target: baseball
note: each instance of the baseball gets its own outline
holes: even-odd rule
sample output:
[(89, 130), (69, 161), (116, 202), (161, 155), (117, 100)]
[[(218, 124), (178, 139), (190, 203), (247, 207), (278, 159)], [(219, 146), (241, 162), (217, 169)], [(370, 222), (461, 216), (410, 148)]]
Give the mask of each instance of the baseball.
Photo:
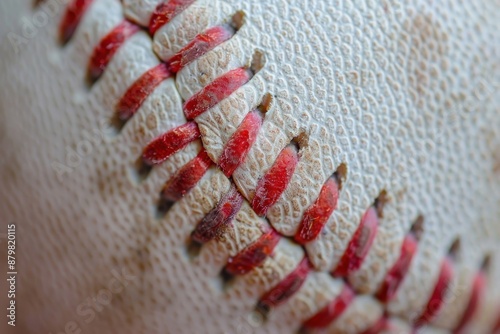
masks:
[(500, 332), (500, 152), (500, 2), (493, 0), (66, 0), (3, 0), (0, 4), (0, 262), (1, 333), (32, 334), (171, 334), (325, 333), (356, 334), (476, 334)]

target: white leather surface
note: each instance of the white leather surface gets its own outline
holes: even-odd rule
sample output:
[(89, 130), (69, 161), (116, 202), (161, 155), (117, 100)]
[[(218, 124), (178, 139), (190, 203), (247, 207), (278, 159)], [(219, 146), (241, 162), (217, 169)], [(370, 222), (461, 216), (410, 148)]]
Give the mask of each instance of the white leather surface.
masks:
[[(424, 216), (424, 231), (416, 256), (395, 300), (388, 305), (389, 313), (404, 323), (419, 316), (435, 286), (440, 263), (455, 239), (460, 239), (453, 294), (432, 326), (447, 329), (455, 327), (468, 300), (473, 275), (488, 254), (491, 258), (486, 297), (468, 332), (486, 334), (499, 315), (500, 289), (494, 284), (500, 280), (500, 188), (499, 157), (500, 144), (499, 47), (500, 9), (496, 1), (413, 1), (409, 2), (293, 1), (198, 1), (151, 37), (144, 31), (129, 39), (116, 54), (100, 80), (90, 88), (85, 83), (86, 66), (96, 43), (126, 16), (140, 24), (146, 23), (157, 1), (131, 0), (95, 0), (69, 44), (63, 47), (57, 43), (60, 12), (36, 29), (35, 36), (15, 49), (6, 34), (23, 35), (21, 16), (31, 20), (40, 10), (31, 9), (31, 1), (2, 1), (0, 16), (0, 122), (1, 172), (0, 220), (19, 224), (19, 333), (58, 333), (74, 320), (84, 333), (289, 333), (329, 302), (343, 284), (326, 273), (336, 267), (364, 212), (384, 189), (389, 200), (374, 244), (360, 271), (348, 278), (351, 285), (361, 294), (329, 331), (340, 333), (355, 333), (371, 326), (381, 316), (384, 306), (371, 297), (398, 256), (403, 238), (419, 215)], [(336, 209), (319, 239), (302, 248), (284, 238), (263, 266), (223, 289), (219, 273), (231, 253), (258, 235), (253, 224), (258, 221), (246, 204), (237, 221), (243, 228), (224, 241), (208, 243), (195, 258), (188, 254), (187, 239), (198, 222), (211, 210), (229, 187), (229, 180), (213, 166), (194, 190), (176, 204), (164, 218), (156, 218), (154, 208), (164, 182), (198, 153), (202, 143), (214, 162), (244, 116), (260, 103), (265, 93), (273, 95), (273, 104), (245, 163), (232, 176), (241, 193), (251, 202), (258, 180), (270, 167), (281, 150), (295, 137), (302, 135), (299, 164), (288, 189), (266, 216), (272, 226), (286, 237), (294, 235), (304, 211), (313, 203), (326, 179), (344, 162), (348, 171)], [(196, 119), (203, 139), (190, 145), (139, 181), (134, 166), (144, 147), (156, 136), (185, 122), (181, 103), (226, 71), (249, 63), (256, 49), (265, 56), (265, 66), (235, 94)], [(231, 40), (214, 49), (159, 86), (119, 134), (108, 127), (116, 103), (135, 80), (148, 69), (171, 56), (198, 33), (215, 24), (226, 23), (237, 10), (245, 12), (245, 24)], [(306, 253), (315, 269), (299, 292), (262, 322), (253, 312), (257, 299), (295, 268)], [(112, 282), (113, 270), (133, 272), (134, 279), (91, 319), (84, 304)]]

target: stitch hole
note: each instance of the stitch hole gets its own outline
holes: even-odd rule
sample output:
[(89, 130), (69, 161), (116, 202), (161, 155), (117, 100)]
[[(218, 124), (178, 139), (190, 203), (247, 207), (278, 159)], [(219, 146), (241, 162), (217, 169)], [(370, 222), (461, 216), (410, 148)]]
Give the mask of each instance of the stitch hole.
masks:
[(144, 181), (149, 175), (152, 170), (153, 167), (145, 162), (142, 157), (141, 157), (136, 160), (134, 170), (135, 177), (138, 183), (140, 183)]
[(377, 212), (377, 216), (380, 218), (383, 218), (383, 212), (385, 205), (389, 202), (389, 198), (386, 190), (382, 190), (378, 197), (376, 198), (374, 202), (374, 206)]
[(461, 242), (460, 238), (456, 238), (453, 242), (449, 249), (448, 254), (448, 255), (454, 262), (458, 261), (460, 257), (461, 247)]
[(491, 254), (486, 254), (481, 264), (480, 269), (483, 272), (487, 275), (489, 275), (491, 272), (492, 262), (492, 258)]
[(118, 135), (122, 130), (126, 122), (126, 120), (122, 120), (117, 113), (114, 113), (110, 120), (110, 125), (113, 130), (114, 130), (113, 134), (116, 135)]
[(84, 81), (85, 86), (88, 91), (90, 91), (94, 85), (97, 81), (98, 80), (97, 78), (93, 78), (88, 72), (85, 76)]
[(219, 277), (221, 281), (221, 286), (223, 291), (226, 291), (234, 284), (235, 280), (235, 276), (231, 274), (224, 268), (221, 272), (220, 271)]
[(272, 108), (273, 104), (273, 98), (272, 94), (268, 93), (266, 93), (263, 97), (261, 102), (257, 109), (258, 110), (263, 114), (265, 114)]
[(309, 138), (308, 134), (304, 132), (301, 132), (300, 134), (293, 138), (292, 139), (290, 143), (295, 146), (298, 152), (301, 148), (308, 146)]
[(265, 67), (266, 61), (265, 55), (263, 51), (256, 49), (258, 50), (255, 50), (251, 60), (250, 69), (254, 75), (258, 73), (260, 71)]
[(156, 209), (156, 217), (159, 219), (163, 218), (170, 210), (173, 206), (175, 203), (176, 202), (167, 199), (160, 195), (160, 200), (159, 198), (158, 203)]
[(193, 260), (199, 256), (201, 251), (202, 245), (202, 244), (196, 241), (191, 238), (189, 238), (186, 248), (186, 253), (189, 259), (192, 260)]
[(242, 28), (246, 23), (246, 13), (243, 11), (237, 11), (232, 17), (230, 22), (229, 24), (231, 28), (235, 30), (235, 32), (236, 32)]
[(420, 241), (424, 232), (424, 217), (421, 215), (419, 215), (411, 227), (410, 232), (414, 236), (417, 241)]
[(347, 177), (348, 169), (347, 171), (347, 166), (345, 163), (341, 163), (337, 168), (337, 169), (333, 175), (336, 179), (338, 184), (339, 191), (342, 190), (342, 187)]
[(258, 303), (254, 311), (260, 317), (261, 317), (263, 323), (266, 323), (269, 319), (270, 307), (261, 303)]

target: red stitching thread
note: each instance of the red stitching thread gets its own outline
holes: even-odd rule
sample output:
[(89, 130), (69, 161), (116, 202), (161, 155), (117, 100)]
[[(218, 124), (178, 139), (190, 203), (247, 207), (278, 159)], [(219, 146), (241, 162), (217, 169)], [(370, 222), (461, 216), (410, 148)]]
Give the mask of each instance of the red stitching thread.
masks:
[(376, 210), (372, 205), (366, 212), (362, 218), (360, 223), (340, 261), (333, 273), (336, 277), (345, 277), (358, 270), (361, 266), (365, 258), (368, 253), (376, 235), (378, 228), (378, 219)]
[(432, 294), (424, 310), (422, 315), (416, 320), (415, 325), (418, 328), (432, 320), (437, 314), (443, 305), (445, 300), (447, 290), (451, 282), (453, 274), (453, 266), (450, 258), (446, 256), (443, 260), (441, 267), (440, 273), (436, 284)]
[(313, 240), (317, 237), (322, 230), (328, 219), (335, 209), (336, 208), (339, 194), (339, 185), (336, 177), (330, 177), (322, 188), (316, 202), (314, 203), (305, 211), (304, 216), (300, 224), (299, 229), (295, 236), (295, 241), (301, 244), (304, 244)]
[(484, 295), (485, 288), (486, 284), (486, 279), (485, 275), (483, 271), (479, 271), (475, 276), (473, 282), (472, 289), (468, 304), (463, 314), (459, 323), (455, 329), (453, 333), (462, 333), (465, 328), (470, 321), (473, 317), (478, 309), (481, 301)]
[(162, 81), (172, 76), (172, 75), (168, 69), (166, 64), (162, 63), (157, 66), (152, 68), (146, 72), (130, 86), (119, 102), (116, 109), (119, 117), (122, 121), (126, 121), (135, 114), (142, 104), (146, 99)]
[(221, 101), (230, 96), (232, 93), (245, 84), (251, 79), (252, 74), (247, 68), (237, 68), (226, 73), (213, 81), (185, 102), (184, 107), (184, 112), (187, 119), (192, 120), (216, 105)]
[(255, 242), (239, 253), (235, 256), (229, 258), (225, 270), (228, 273), (232, 275), (243, 275), (257, 267), (273, 252), (281, 237), (277, 232), (272, 229), (270, 231), (264, 234)]
[(125, 20), (118, 25), (100, 41), (99, 45), (95, 48), (88, 66), (88, 76), (91, 81), (96, 81), (102, 74), (112, 57), (124, 42), (133, 35), (140, 30), (139, 27)]
[(260, 179), (256, 188), (254, 197), (252, 201), (252, 208), (258, 215), (263, 216), (267, 213), (267, 211), (279, 198), (288, 185), (295, 170), (298, 160), (298, 153), (296, 147), (293, 145), (289, 145), (280, 153), (273, 165), (265, 175)]
[(243, 202), (243, 198), (236, 189), (234, 185), (231, 185), (231, 187), (227, 194), (223, 197), (215, 208), (209, 213), (205, 217), (197, 226), (192, 235), (192, 239), (200, 243), (205, 243), (222, 234), (226, 225), (229, 225), (240, 209)]
[(381, 301), (385, 303), (393, 299), (397, 291), (409, 268), (414, 255), (417, 249), (417, 240), (411, 233), (405, 237), (401, 250), (400, 256), (394, 265), (388, 272), (376, 296)]
[(194, 40), (172, 57), (167, 63), (162, 63), (151, 69), (134, 82), (120, 101), (117, 107), (117, 111), (121, 120), (128, 120), (140, 107), (144, 101), (161, 82), (180, 70), (185, 66), (194, 60), (228, 39), (235, 33), (225, 27), (219, 26), (208, 30), (197, 36)]
[(79, 24), (81, 19), (86, 11), (93, 0), (75, 0), (68, 4), (59, 28), (60, 38), (61, 43), (65, 44), (70, 40)]
[(206, 172), (212, 163), (204, 149), (196, 157), (181, 168), (166, 184), (162, 192), (162, 197), (167, 200), (174, 202), (179, 200), (196, 185)]
[(304, 257), (294, 271), (287, 276), (274, 287), (262, 296), (258, 304), (260, 308), (264, 310), (268, 310), (281, 304), (287, 300), (296, 292), (297, 292), (304, 282), (310, 270), (310, 265), (307, 257)]
[(227, 142), (219, 159), (219, 166), (226, 176), (230, 177), (236, 169), (245, 159), (251, 147), (255, 141), (263, 121), (259, 111), (253, 111), (246, 116), (236, 131)]
[(151, 165), (159, 164), (167, 160), (170, 156), (183, 148), (187, 145), (200, 137), (200, 133), (197, 125), (193, 122), (188, 122), (167, 132), (153, 140), (145, 149), (143, 153), (143, 160), (146, 164)]
[(189, 7), (196, 0), (172, 0), (159, 4), (153, 13), (150, 22), (149, 26), (150, 34), (154, 35), (157, 30), (172, 20), (176, 16)]
[(176, 73), (185, 66), (214, 48), (218, 45), (230, 39), (234, 34), (234, 30), (223, 26), (218, 26), (206, 30), (206, 31), (198, 35), (175, 55), (169, 59), (168, 64), (169, 64), (169, 68), (172, 72)]
[(305, 328), (315, 329), (315, 328), (319, 329), (328, 327), (332, 323), (345, 311), (355, 298), (355, 294), (353, 290), (346, 284), (343, 288), (341, 292), (331, 303), (327, 305), (316, 314), (305, 322), (304, 325)]

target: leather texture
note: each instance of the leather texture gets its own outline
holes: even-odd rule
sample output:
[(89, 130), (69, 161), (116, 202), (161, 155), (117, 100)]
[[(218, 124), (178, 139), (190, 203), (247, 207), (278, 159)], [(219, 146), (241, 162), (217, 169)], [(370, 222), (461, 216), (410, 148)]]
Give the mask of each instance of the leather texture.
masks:
[[(500, 245), (500, 94), (500, 7), (498, 1), (296, 1), (198, 0), (151, 36), (144, 29), (126, 41), (112, 59), (101, 78), (90, 87), (86, 81), (87, 67), (95, 45), (124, 18), (146, 28), (159, 0), (94, 0), (69, 43), (61, 47), (57, 32), (66, 1), (49, 1), (33, 8), (31, 1), (2, 0), (0, 15), (0, 126), (1, 164), (0, 220), (18, 223), (19, 301), (19, 333), (59, 333), (75, 326), (85, 333), (292, 333), (333, 299), (347, 282), (357, 293), (354, 302), (325, 332), (358, 334), (372, 327), (385, 312), (393, 321), (392, 333), (408, 333), (433, 293), (442, 261), (455, 243), (454, 274), (448, 297), (436, 318), (422, 330), (426, 333), (449, 333), (457, 326), (469, 302), (473, 278), (487, 258), (486, 291), (466, 333), (490, 333), (500, 314)], [(141, 178), (136, 163), (146, 145), (161, 134), (186, 122), (181, 104), (224, 73), (253, 63), (260, 64), (253, 78), (222, 102), (196, 118), (202, 137)], [(216, 164), (223, 148), (248, 113), (259, 106), (267, 93), (273, 98), (261, 129), (244, 163), (228, 178), (214, 165), (194, 188), (159, 219), (155, 209), (164, 184), (203, 147)], [(227, 23), (243, 13), (243, 23), (235, 35), (160, 84), (120, 132), (111, 125), (116, 105), (131, 84), (149, 69), (170, 58), (198, 34), (211, 27)], [(286, 190), (264, 217), (258, 217), (250, 207), (259, 180), (269, 170), (283, 148), (295, 139), (299, 146), (299, 163)], [(316, 200), (323, 184), (343, 164), (347, 169), (337, 206), (319, 237), (302, 247), (292, 241), (305, 210)], [(344, 280), (331, 277), (366, 211), (383, 192), (388, 197), (374, 242), (360, 269)], [(231, 232), (193, 252), (188, 239), (196, 226), (228, 191), (233, 181), (245, 201), (233, 224)], [(262, 266), (228, 284), (219, 275), (227, 260), (261, 236), (270, 225), (283, 236), (274, 253)], [(404, 238), (418, 219), (423, 219), (423, 229), (416, 254), (394, 300), (384, 305), (373, 296), (399, 255)], [(291, 273), (306, 255), (313, 267), (302, 287), (287, 302), (272, 310), (266, 320), (254, 309), (259, 297)]]

